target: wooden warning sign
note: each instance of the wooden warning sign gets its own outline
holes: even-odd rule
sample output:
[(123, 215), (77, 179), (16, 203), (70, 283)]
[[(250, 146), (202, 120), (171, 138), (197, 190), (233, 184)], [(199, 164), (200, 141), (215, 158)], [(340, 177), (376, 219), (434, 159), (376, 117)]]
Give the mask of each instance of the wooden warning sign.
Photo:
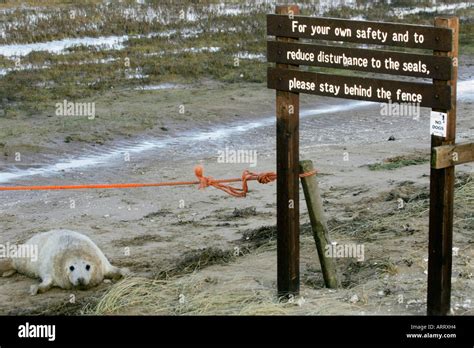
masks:
[[(432, 108), (430, 129), (432, 157), (430, 196), (429, 248), (427, 310), (429, 315), (447, 315), (450, 307), (454, 181), (454, 165), (474, 160), (473, 144), (455, 144), (457, 67), (459, 23), (458, 17), (437, 18), (434, 26), (426, 26), (299, 16), (299, 7), (293, 6), (278, 6), (276, 14), (267, 15), (267, 34), (276, 38), (268, 41), (267, 52), (268, 62), (277, 64), (268, 68), (268, 87), (276, 90), (277, 136), (277, 215), (278, 293), (283, 296), (298, 294), (299, 290), (299, 169), (299, 94), (304, 93), (341, 98), (364, 100), (378, 102), (409, 103)], [(299, 69), (301, 65), (354, 71), (372, 75), (363, 76), (306, 71)], [(426, 53), (380, 50), (380, 46), (389, 46), (432, 50)], [(321, 40), (318, 44), (298, 43), (299, 38)], [(373, 77), (373, 74), (397, 75), (397, 79)], [(351, 44), (347, 46), (327, 45), (328, 41)], [(402, 82), (399, 77), (411, 77)], [(364, 44), (363, 49), (353, 44)]]
[(304, 93), (350, 99), (363, 100), (378, 102), (413, 103), (425, 107), (451, 109), (450, 86), (435, 86), (432, 84), (395, 81), (379, 79), (314, 73), (288, 69), (268, 68), (268, 88), (297, 93)]
[(350, 48), (335, 46), (292, 43), (273, 41), (267, 42), (267, 58), (268, 62), (298, 65), (303, 65), (335, 68), (378, 73), (445, 80), (451, 79), (452, 68), (451, 70), (452, 62), (451, 58), (424, 54), (416, 54), (366, 49)]
[(430, 26), (411, 25), (395, 23), (387, 23), (314, 17), (274, 15), (270, 14), (267, 17), (267, 34), (275, 36), (293, 38), (301, 38), (334, 41), (393, 46), (415, 48), (443, 51), (451, 51), (453, 42), (451, 29), (447, 28), (437, 28)]

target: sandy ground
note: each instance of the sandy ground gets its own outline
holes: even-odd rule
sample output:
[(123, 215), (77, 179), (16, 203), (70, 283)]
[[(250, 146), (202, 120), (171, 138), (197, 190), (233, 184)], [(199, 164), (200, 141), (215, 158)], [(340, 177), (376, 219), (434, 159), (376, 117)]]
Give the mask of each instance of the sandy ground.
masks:
[[(370, 104), (354, 109), (301, 118), (301, 158), (312, 159), (320, 172), (318, 176), (331, 229), (331, 239), (344, 243), (356, 242), (365, 244), (365, 261), (358, 263), (353, 260), (337, 260), (344, 287), (336, 291), (324, 289), (315, 247), (310, 235), (303, 235), (301, 264), (302, 294), (307, 302), (294, 313), (306, 314), (424, 314), (426, 309), (427, 214), (406, 221), (396, 221), (390, 231), (365, 230), (361, 233), (353, 233), (339, 226), (358, 219), (372, 218), (397, 210), (397, 198), (409, 199), (415, 194), (428, 194), (429, 163), (391, 170), (371, 171), (366, 165), (399, 155), (427, 155), (429, 150), (429, 110), (423, 109), (420, 120), (394, 116), (381, 116), (379, 104)], [(0, 242), (20, 242), (38, 232), (56, 228), (67, 228), (85, 233), (97, 243), (114, 264), (130, 268), (135, 275), (153, 278), (177, 264), (188, 254), (207, 248), (231, 250), (240, 245), (244, 232), (276, 224), (276, 184), (260, 185), (253, 182), (247, 199), (233, 198), (213, 188), (199, 190), (194, 187), (42, 192), (2, 192), (0, 206), (2, 224)], [(238, 177), (248, 164), (217, 163), (217, 151), (226, 147), (258, 151), (258, 165), (250, 170), (257, 172), (275, 170), (275, 128), (273, 124), (222, 138), (211, 138), (162, 149), (156, 149), (132, 156), (129, 162), (118, 161), (74, 171), (68, 171), (56, 176), (20, 180), (16, 184), (65, 184), (93, 182), (141, 182), (193, 180), (193, 169), (196, 164), (203, 164), (206, 174), (217, 178)], [(28, 296), (28, 287), (36, 281), (20, 275), (0, 279), (0, 314), (52, 313), (78, 313), (88, 303), (93, 304), (100, 295), (112, 286), (106, 283), (93, 290), (72, 292), (56, 289), (35, 297)], [(251, 289), (263, 286), (272, 290), (276, 288), (276, 251), (271, 245), (267, 250), (246, 254), (227, 263), (210, 266), (198, 272), (197, 277), (217, 277), (219, 281), (206, 284), (206, 290), (211, 293), (230, 280)], [(470, 206), (460, 207), (460, 222), (455, 219), (454, 245), (461, 249), (454, 261), (452, 304), (456, 314), (474, 314), (472, 305), (474, 257), (472, 230), (472, 213), (474, 209), (471, 199)], [(472, 139), (474, 124), (473, 102), (461, 102), (458, 107), (458, 141)], [(351, 101), (304, 96), (302, 100), (304, 110), (340, 105)], [(260, 114), (270, 115), (274, 112), (272, 91), (265, 91), (265, 100), (261, 100)], [(231, 106), (244, 115), (246, 108), (256, 109), (240, 100)], [(306, 224), (309, 220), (301, 191), (301, 221)], [(473, 163), (456, 167), (458, 172), (473, 173)], [(242, 121), (258, 119), (255, 113), (249, 113)], [(201, 132), (210, 129), (201, 125), (195, 132)], [(397, 302), (400, 294), (405, 295), (402, 303)], [(237, 122), (235, 114), (228, 122)], [(247, 281), (235, 282), (240, 276)], [(396, 141), (387, 141), (393, 135)]]

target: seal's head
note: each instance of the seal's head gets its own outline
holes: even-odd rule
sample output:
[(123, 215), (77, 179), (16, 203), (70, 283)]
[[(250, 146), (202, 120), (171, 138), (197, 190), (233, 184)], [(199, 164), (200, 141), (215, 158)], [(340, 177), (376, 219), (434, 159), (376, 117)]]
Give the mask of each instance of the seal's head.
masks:
[(66, 270), (67, 275), (70, 282), (73, 287), (86, 288), (89, 284), (91, 277), (91, 271), (92, 265), (85, 260), (75, 258), (70, 260), (66, 265), (67, 269)]
[(86, 289), (96, 285), (101, 281), (98, 281), (98, 276), (99, 270), (95, 263), (90, 260), (84, 258), (77, 257), (73, 258), (70, 258), (66, 264), (65, 263), (67, 277), (72, 286), (79, 289)]

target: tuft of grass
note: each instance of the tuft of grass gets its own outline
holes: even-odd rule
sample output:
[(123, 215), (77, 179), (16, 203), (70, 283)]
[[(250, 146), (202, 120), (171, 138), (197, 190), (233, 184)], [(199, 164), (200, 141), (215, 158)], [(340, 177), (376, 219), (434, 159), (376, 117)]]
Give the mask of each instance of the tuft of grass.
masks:
[[(363, 237), (367, 240), (374, 240), (382, 238), (390, 238), (395, 233), (401, 229), (401, 222), (409, 222), (413, 219), (425, 216), (429, 213), (429, 197), (425, 194), (430, 188), (419, 188), (420, 193), (413, 193), (410, 199), (407, 200), (404, 208), (387, 214), (366, 219), (359, 219), (331, 226), (330, 230), (330, 234), (343, 231), (349, 235)], [(467, 228), (473, 224), (474, 220), (474, 214), (470, 208), (473, 204), (474, 190), (474, 176), (466, 174), (457, 175), (455, 186), (455, 196), (454, 207), (460, 219), (455, 220), (455, 224), (461, 224), (466, 226)]]
[(277, 235), (276, 226), (263, 226), (255, 230), (244, 231), (241, 241), (244, 243), (247, 243), (257, 248), (261, 246), (269, 243), (276, 240)]
[(393, 170), (404, 167), (422, 164), (429, 162), (429, 156), (425, 155), (410, 155), (406, 156), (398, 156), (390, 158), (385, 159), (382, 163), (377, 163), (368, 165), (368, 168), (373, 171), (384, 170)]
[(89, 308), (86, 314), (101, 315), (124, 313), (130, 314), (179, 315), (280, 315), (289, 314), (289, 310), (295, 304), (280, 303), (271, 289), (251, 290), (240, 287), (236, 280), (226, 285), (225, 289), (215, 292), (205, 291), (213, 279), (203, 279), (193, 276), (185, 278), (175, 278), (167, 280), (156, 280), (134, 277), (125, 279), (110, 289), (102, 298), (97, 305)]
[(193, 250), (185, 253), (181, 261), (172, 268), (159, 272), (157, 276), (158, 279), (164, 279), (175, 276), (194, 272), (208, 266), (216, 264), (223, 264), (231, 262), (235, 257), (233, 250), (222, 250), (214, 247), (204, 248), (205, 249)]

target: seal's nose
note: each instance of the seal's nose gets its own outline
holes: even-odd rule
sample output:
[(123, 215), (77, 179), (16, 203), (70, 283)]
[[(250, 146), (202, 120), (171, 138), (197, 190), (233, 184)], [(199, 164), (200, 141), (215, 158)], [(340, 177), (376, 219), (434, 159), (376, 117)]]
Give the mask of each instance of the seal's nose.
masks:
[(78, 285), (85, 285), (85, 279), (81, 277), (82, 278), (78, 278), (77, 281)]

